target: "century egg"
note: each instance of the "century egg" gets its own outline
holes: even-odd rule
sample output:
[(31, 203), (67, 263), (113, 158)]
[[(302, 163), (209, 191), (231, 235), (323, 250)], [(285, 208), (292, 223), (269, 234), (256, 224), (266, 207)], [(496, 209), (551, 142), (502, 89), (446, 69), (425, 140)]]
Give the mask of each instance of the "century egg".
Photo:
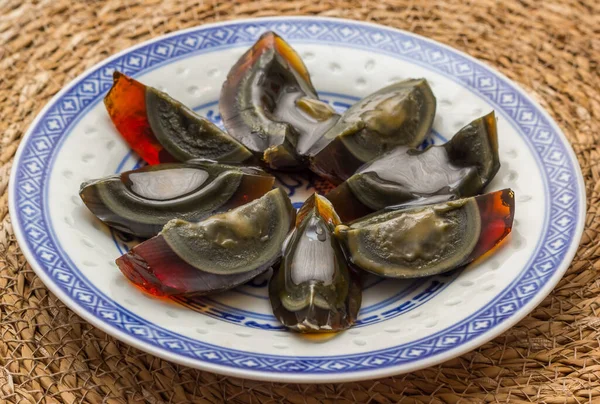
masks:
[(339, 117), (329, 105), (319, 100), (306, 67), (294, 49), (278, 35), (272, 32), (267, 32), (240, 58), (230, 71), (222, 88), (220, 102), (220, 110), (224, 125), (228, 132), (272, 168), (289, 170), (305, 166), (305, 160), (303, 156), (308, 150)]
[[(496, 119), (493, 112), (466, 125), (447, 143), (419, 149), (431, 129), (436, 111), (436, 99), (426, 79), (418, 78), (395, 82), (363, 98), (340, 114), (318, 96), (308, 71), (297, 52), (284, 39), (272, 32), (266, 32), (234, 63), (220, 91), (219, 110), (226, 132), (158, 89), (147, 86), (117, 71), (113, 74), (114, 83), (104, 100), (110, 118), (129, 146), (148, 163), (147, 167), (83, 183), (79, 193), (89, 210), (111, 227), (147, 239), (116, 260), (117, 266), (132, 283), (154, 296), (197, 296), (229, 290), (273, 269), (268, 291), (274, 315), (286, 328), (303, 333), (327, 333), (312, 338), (324, 339), (355, 324), (362, 301), (361, 284), (364, 276), (411, 278), (436, 275), (462, 267), (487, 255), (512, 232), (515, 204), (513, 191), (508, 189), (480, 195), (500, 168)], [(276, 170), (301, 171), (320, 178), (310, 184), (326, 195), (312, 194), (297, 213), (286, 193), (274, 187)], [(304, 184), (293, 175), (277, 177), (292, 195)], [(317, 56), (313, 63), (329, 63)]]
[(380, 276), (396, 278), (413, 278), (439, 274), (465, 265), (479, 258), (499, 244), (511, 231), (513, 223), (515, 204), (513, 190), (506, 189), (478, 196), (429, 205), (379, 212), (349, 224), (336, 226), (335, 235), (340, 239), (351, 262), (362, 269)]
[(296, 227), (285, 249), (280, 267), (274, 272), (269, 285), (269, 295), (274, 314), (286, 327), (301, 332), (327, 332), (338, 331), (349, 327), (355, 322), (361, 303), (361, 290), (359, 277), (346, 261), (341, 246), (333, 234), (335, 227), (341, 222), (327, 199), (314, 193), (303, 205), (299, 211), (296, 220)]
[(496, 174), (500, 166), (495, 114), (492, 112), (475, 120), (464, 127), (449, 141), (442, 145), (429, 147), (423, 151), (403, 146), (396, 148), (364, 165), (351, 177), (326, 195), (344, 222), (351, 221), (370, 213), (392, 205), (420, 204), (429, 201), (441, 201), (478, 195)]
[(307, 153), (309, 157), (311, 170), (335, 183), (346, 180), (362, 165), (398, 146), (405, 145), (411, 147), (415, 147), (422, 143), (431, 128), (435, 116), (436, 100), (430, 87), (425, 79), (410, 79), (395, 83), (383, 88), (352, 105), (340, 118), (311, 148)]
[(209, 159), (229, 163), (236, 163), (248, 160), (253, 156), (245, 147), (221, 130), (207, 119), (200, 116), (165, 93), (141, 83), (115, 70), (113, 77), (113, 85), (104, 99), (105, 106), (116, 128), (133, 150), (149, 164), (182, 161), (197, 158)]
[(200, 295), (228, 290), (246, 282), (270, 268), (281, 257), (281, 247), (286, 237), (293, 228), (296, 213), (287, 195), (279, 189), (274, 189), (258, 199), (224, 213), (216, 214), (202, 221), (193, 223), (178, 219), (170, 220), (158, 235), (141, 243), (116, 260), (117, 265), (126, 277), (135, 284), (151, 294), (161, 296), (190, 295)]
[(121, 231), (140, 237), (147, 238), (156, 235), (170, 219), (178, 218), (188, 221), (198, 221), (218, 212), (222, 212), (246, 203), (260, 197), (272, 189), (275, 178), (257, 167), (246, 167), (220, 164), (212, 161), (191, 160), (186, 163), (166, 163), (142, 168), (82, 183), (80, 191), (80, 197), (91, 212), (108, 225)]

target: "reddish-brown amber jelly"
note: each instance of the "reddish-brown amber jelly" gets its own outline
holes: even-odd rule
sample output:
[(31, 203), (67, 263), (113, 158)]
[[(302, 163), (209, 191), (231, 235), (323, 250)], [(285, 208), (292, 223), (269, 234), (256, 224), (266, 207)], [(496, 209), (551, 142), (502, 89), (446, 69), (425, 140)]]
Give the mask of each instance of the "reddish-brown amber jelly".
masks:
[(166, 243), (163, 237), (159, 235), (140, 244), (116, 260), (118, 266), (126, 277), (133, 283), (152, 295), (159, 296), (170, 296), (188, 290), (187, 280), (195, 276), (197, 271), (178, 257)]
[(325, 179), (313, 174), (311, 177), (311, 179), (317, 192), (323, 195), (329, 192), (335, 188), (335, 185), (333, 184), (329, 181)]
[(263, 271), (262, 269), (231, 275), (218, 275), (204, 272), (190, 265), (179, 257), (166, 242), (161, 234), (138, 245), (128, 252), (117, 259), (116, 263), (124, 275), (133, 283), (148, 293), (157, 296), (200, 295), (225, 290), (250, 280)]
[(347, 223), (374, 212), (372, 209), (362, 203), (353, 193), (346, 182), (345, 182), (328, 192), (325, 196), (332, 204), (340, 219), (343, 223)]
[(253, 177), (243, 177), (237, 189), (231, 197), (217, 212), (223, 212), (244, 205), (261, 197), (271, 190), (272, 190), (275, 182), (275, 178), (268, 176), (257, 176)]
[(326, 200), (324, 201), (322, 196), (314, 194), (307, 199), (297, 213), (295, 226), (299, 227), (306, 216), (308, 214), (314, 209), (315, 209), (319, 216), (328, 224), (334, 227), (341, 224), (336, 213), (333, 209), (333, 207), (328, 204)]
[(482, 195), (476, 198), (480, 214), (482, 226), (482, 232), (477, 243), (468, 260), (469, 262), (482, 256), (490, 251), (495, 247), (511, 232), (513, 223), (515, 207), (514, 192), (510, 188)]
[(261, 55), (270, 49), (275, 49), (306, 82), (311, 83), (310, 76), (307, 70), (299, 56), (283, 39), (273, 32), (267, 32), (261, 36), (257, 42), (242, 56), (234, 66), (229, 74), (228, 79), (229, 83), (228, 88), (235, 89), (239, 82), (243, 77), (244, 73), (253, 66)]
[(339, 184), (348, 179), (366, 162), (358, 159), (349, 151), (347, 147), (339, 137), (335, 137), (330, 143), (317, 153), (310, 157), (310, 167), (313, 172), (327, 179), (334, 184)]
[(106, 108), (116, 128), (134, 151), (150, 165), (168, 162), (178, 161), (170, 155), (158, 141), (154, 135), (147, 118), (146, 103), (146, 86), (135, 80), (119, 72), (115, 71), (113, 75), (113, 85), (104, 100)]

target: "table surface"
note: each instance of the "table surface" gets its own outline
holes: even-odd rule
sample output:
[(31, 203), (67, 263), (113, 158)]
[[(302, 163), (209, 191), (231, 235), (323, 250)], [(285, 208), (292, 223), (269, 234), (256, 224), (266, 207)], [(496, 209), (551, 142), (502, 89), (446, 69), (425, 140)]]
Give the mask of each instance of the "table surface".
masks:
[[(600, 258), (598, 203), (600, 187), (600, 23), (600, 2), (593, 0), (528, 0), (430, 1), (396, 0), (191, 1), (161, 0), (133, 1), (0, 0), (0, 402), (33, 402), (147, 402), (151, 403), (364, 402), (440, 403), (471, 402), (600, 403)], [(206, 373), (164, 361), (123, 344), (81, 320), (50, 293), (27, 264), (15, 240), (7, 210), (7, 183), (16, 148), (34, 117), (54, 94), (88, 67), (117, 52), (149, 38), (191, 26), (229, 19), (275, 15), (320, 15), (370, 21), (415, 32), (461, 50), (485, 62), (517, 82), (553, 116), (571, 141), (580, 163), (586, 183), (588, 209), (584, 237), (573, 264), (554, 291), (529, 316), (507, 332), (478, 349), (439, 366), (396, 377), (350, 384), (301, 385), (254, 382)]]

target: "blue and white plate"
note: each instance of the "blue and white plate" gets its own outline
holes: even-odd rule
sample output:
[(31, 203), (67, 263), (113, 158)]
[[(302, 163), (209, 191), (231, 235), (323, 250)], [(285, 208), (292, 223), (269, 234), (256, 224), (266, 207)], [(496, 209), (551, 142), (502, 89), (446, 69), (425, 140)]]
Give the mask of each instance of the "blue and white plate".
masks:
[[(257, 19), (205, 25), (155, 39), (117, 54), (85, 72), (53, 98), (31, 126), (15, 158), (10, 189), (10, 209), (14, 230), (25, 256), (47, 287), (80, 316), (122, 341), (166, 359), (208, 371), (247, 378), (287, 382), (337, 382), (381, 377), (410, 371), (445, 361), (479, 346), (509, 328), (539, 304), (563, 275), (576, 251), (584, 223), (585, 193), (580, 168), (567, 140), (546, 112), (510, 80), (463, 53), (413, 34), (376, 25), (352, 21), (309, 17)], [(163, 90), (219, 124), (217, 103), (221, 85), (230, 67), (265, 30), (277, 31), (301, 54), (322, 97), (341, 112), (359, 98), (393, 81), (414, 77), (427, 77), (439, 102), (434, 130), (428, 142), (443, 143), (466, 123), (494, 109), (498, 115), (501, 168), (489, 189), (513, 188), (516, 195), (516, 216), (512, 236), (495, 254), (482, 263), (457, 272), (422, 280), (388, 281), (372, 278), (366, 286), (359, 322), (354, 328), (331, 339), (309, 339), (284, 331), (272, 315), (266, 295), (266, 276), (228, 293), (194, 300), (167, 301), (150, 298), (127, 282), (113, 262), (132, 242), (112, 232), (89, 214), (78, 196), (80, 182), (133, 168), (141, 163), (115, 131), (102, 103), (116, 69)], [(295, 202), (301, 203), (319, 184), (309, 179), (291, 176), (279, 179)]]

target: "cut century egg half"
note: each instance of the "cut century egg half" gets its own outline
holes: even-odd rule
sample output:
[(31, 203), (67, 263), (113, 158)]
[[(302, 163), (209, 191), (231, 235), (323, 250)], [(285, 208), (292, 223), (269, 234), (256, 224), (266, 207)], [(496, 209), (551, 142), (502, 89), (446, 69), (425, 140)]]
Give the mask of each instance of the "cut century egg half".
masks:
[(362, 99), (350, 107), (308, 152), (311, 171), (338, 184), (350, 177), (362, 165), (399, 146), (415, 147), (422, 143), (432, 127), (436, 109), (436, 100), (430, 87), (425, 79), (409, 79), (392, 84)]
[(260, 159), (271, 168), (288, 170), (306, 167), (304, 154), (340, 117), (329, 105), (319, 100), (306, 67), (294, 49), (278, 35), (272, 32), (267, 32), (245, 53), (231, 69), (221, 91), (220, 110), (224, 126), (231, 135), (242, 143)]
[(281, 246), (294, 225), (296, 213), (288, 196), (279, 189), (274, 189), (258, 199), (224, 213), (217, 214), (197, 223), (193, 223), (178, 219), (171, 220), (158, 235), (136, 246), (116, 260), (117, 265), (126, 277), (139, 287), (151, 294), (159, 296), (200, 295), (228, 290), (246, 282), (269, 269), (281, 257)]
[(272, 189), (275, 178), (259, 168), (227, 165), (209, 161), (191, 160), (186, 163), (168, 163), (144, 167), (99, 179), (86, 182), (81, 185), (80, 197), (91, 212), (106, 224), (123, 232), (144, 238), (152, 237), (162, 230), (163, 226), (169, 221), (175, 218), (193, 222), (201, 220), (213, 214), (225, 211), (244, 204), (262, 196)]
[(445, 144), (429, 147), (422, 151), (407, 147), (398, 147), (364, 165), (347, 180), (326, 195), (344, 222), (352, 221), (373, 212), (394, 205), (417, 205), (434, 201), (441, 201), (473, 196), (480, 194), (500, 168), (496, 122), (494, 111), (471, 122), (460, 130)]
[(150, 165), (201, 158), (230, 163), (237, 163), (249, 160), (253, 156), (246, 148), (209, 121), (159, 90), (145, 85), (115, 70), (113, 77), (113, 85), (104, 99), (104, 103), (114, 125), (133, 150)]
[(371, 215), (347, 225), (336, 226), (335, 234), (342, 243), (351, 262), (363, 270), (385, 277), (398, 278), (411, 278), (435, 275), (461, 267), (481, 257), (500, 243), (512, 230), (515, 206), (514, 193), (510, 188), (478, 196), (441, 203), (380, 212)]
[(348, 328), (355, 322), (361, 305), (361, 288), (358, 275), (349, 267), (338, 241), (333, 234), (336, 225), (341, 224), (328, 199), (314, 193), (300, 208), (296, 221), (296, 227), (284, 251), (281, 265), (275, 270), (269, 285), (269, 294), (274, 314), (285, 326), (300, 332), (331, 332)]

